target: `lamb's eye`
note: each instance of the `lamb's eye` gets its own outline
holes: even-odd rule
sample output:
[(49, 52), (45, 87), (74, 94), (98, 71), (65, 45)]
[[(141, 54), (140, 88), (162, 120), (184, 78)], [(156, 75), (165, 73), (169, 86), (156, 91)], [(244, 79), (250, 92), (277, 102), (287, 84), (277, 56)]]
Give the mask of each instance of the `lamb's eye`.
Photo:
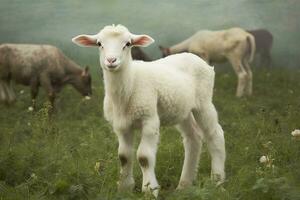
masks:
[(126, 44), (127, 47), (131, 46), (131, 44), (132, 43), (128, 42)]
[(98, 41), (97, 44), (99, 47), (102, 47), (102, 45), (100, 41)]

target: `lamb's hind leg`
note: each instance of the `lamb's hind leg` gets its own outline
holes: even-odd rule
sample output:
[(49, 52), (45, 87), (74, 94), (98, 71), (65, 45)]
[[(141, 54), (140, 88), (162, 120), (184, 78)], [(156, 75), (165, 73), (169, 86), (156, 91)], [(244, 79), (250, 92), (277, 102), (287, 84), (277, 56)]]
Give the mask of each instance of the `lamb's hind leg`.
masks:
[(182, 171), (179, 183), (177, 189), (183, 189), (189, 186), (191, 186), (197, 174), (198, 164), (201, 151), (202, 143), (202, 132), (198, 125), (197, 124), (192, 113), (191, 113), (188, 118), (178, 125), (177, 128), (181, 133), (182, 134), (185, 153), (184, 162)]
[(121, 192), (125, 191), (132, 190), (134, 186), (133, 171), (133, 134), (132, 130), (125, 130), (121, 131), (119, 130), (114, 131), (117, 133), (119, 143), (118, 154), (120, 161), (121, 166), (120, 173), (120, 179), (118, 184), (118, 188)]
[(156, 197), (158, 196), (159, 188), (159, 187), (155, 174), (155, 169), (156, 157), (157, 147), (159, 140), (159, 126), (160, 124), (159, 119), (157, 115), (155, 115), (143, 121), (142, 128), (142, 137), (137, 152), (137, 158), (139, 162), (143, 175), (143, 180), (142, 191), (145, 192), (150, 192)]
[(224, 182), (225, 176), (225, 170), (224, 172), (225, 164), (225, 142), (222, 128), (218, 122), (218, 117), (214, 106), (211, 102), (203, 103), (200, 109), (193, 111), (194, 116), (197, 122), (203, 131), (204, 135), (204, 138), (207, 143), (209, 152), (211, 156), (212, 160), (212, 166), (211, 175), (212, 179), (220, 183)]

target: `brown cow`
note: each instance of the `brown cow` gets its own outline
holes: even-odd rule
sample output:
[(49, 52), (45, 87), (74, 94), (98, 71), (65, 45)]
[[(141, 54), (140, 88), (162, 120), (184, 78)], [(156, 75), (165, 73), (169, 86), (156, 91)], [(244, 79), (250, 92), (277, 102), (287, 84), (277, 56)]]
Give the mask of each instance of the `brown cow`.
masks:
[(51, 104), (53, 107), (56, 94), (66, 84), (70, 84), (85, 97), (91, 95), (91, 78), (88, 67), (84, 69), (80, 68), (77, 64), (68, 58), (56, 47), (49, 45), (16, 44), (2, 44), (0, 47), (0, 101), (8, 103), (12, 103), (15, 99), (15, 95), (11, 86), (11, 80), (13, 80), (17, 83), (30, 86), (33, 106), (30, 109), (34, 108), (39, 86), (42, 86), (46, 91)]
[(246, 31), (253, 35), (255, 39), (256, 49), (256, 53), (259, 54), (260, 60), (260, 66), (264, 66), (269, 67), (271, 63), (271, 50), (273, 43), (273, 36), (268, 30), (264, 29), (258, 29), (254, 30), (248, 30)]

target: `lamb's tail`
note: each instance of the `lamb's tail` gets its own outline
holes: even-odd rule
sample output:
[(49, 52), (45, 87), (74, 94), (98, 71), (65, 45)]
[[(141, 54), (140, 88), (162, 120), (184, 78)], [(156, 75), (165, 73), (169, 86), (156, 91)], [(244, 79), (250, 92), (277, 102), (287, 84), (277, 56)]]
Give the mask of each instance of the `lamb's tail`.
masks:
[(249, 57), (249, 62), (252, 62), (254, 58), (256, 48), (255, 44), (255, 40), (253, 36), (249, 34), (246, 38), (248, 47), (247, 50), (247, 54)]
[(211, 101), (213, 96), (213, 92), (215, 79), (215, 71), (213, 66), (211, 66), (208, 64), (203, 60), (197, 56), (194, 56), (198, 58), (199, 62), (197, 63), (199, 71), (197, 74), (196, 79), (196, 88), (197, 102), (198, 108), (202, 103), (202, 101)]

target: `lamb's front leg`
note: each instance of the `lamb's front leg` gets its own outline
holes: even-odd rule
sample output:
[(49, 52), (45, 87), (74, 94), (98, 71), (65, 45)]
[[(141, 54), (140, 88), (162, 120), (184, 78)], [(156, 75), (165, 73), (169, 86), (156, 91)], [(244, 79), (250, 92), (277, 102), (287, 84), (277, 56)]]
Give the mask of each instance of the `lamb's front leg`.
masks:
[(139, 162), (143, 175), (143, 180), (142, 191), (145, 192), (151, 192), (156, 198), (158, 195), (159, 189), (159, 185), (156, 178), (155, 173), (155, 169), (156, 157), (157, 147), (159, 140), (159, 124), (160, 126), (159, 117), (156, 115), (143, 121), (142, 134), (142, 136), (140, 144), (137, 151), (137, 158)]
[(125, 131), (116, 131), (118, 138), (119, 143), (118, 154), (120, 161), (121, 166), (120, 173), (120, 179), (118, 184), (118, 188), (120, 192), (125, 192), (134, 188), (133, 169), (133, 131), (131, 130), (127, 130)]

